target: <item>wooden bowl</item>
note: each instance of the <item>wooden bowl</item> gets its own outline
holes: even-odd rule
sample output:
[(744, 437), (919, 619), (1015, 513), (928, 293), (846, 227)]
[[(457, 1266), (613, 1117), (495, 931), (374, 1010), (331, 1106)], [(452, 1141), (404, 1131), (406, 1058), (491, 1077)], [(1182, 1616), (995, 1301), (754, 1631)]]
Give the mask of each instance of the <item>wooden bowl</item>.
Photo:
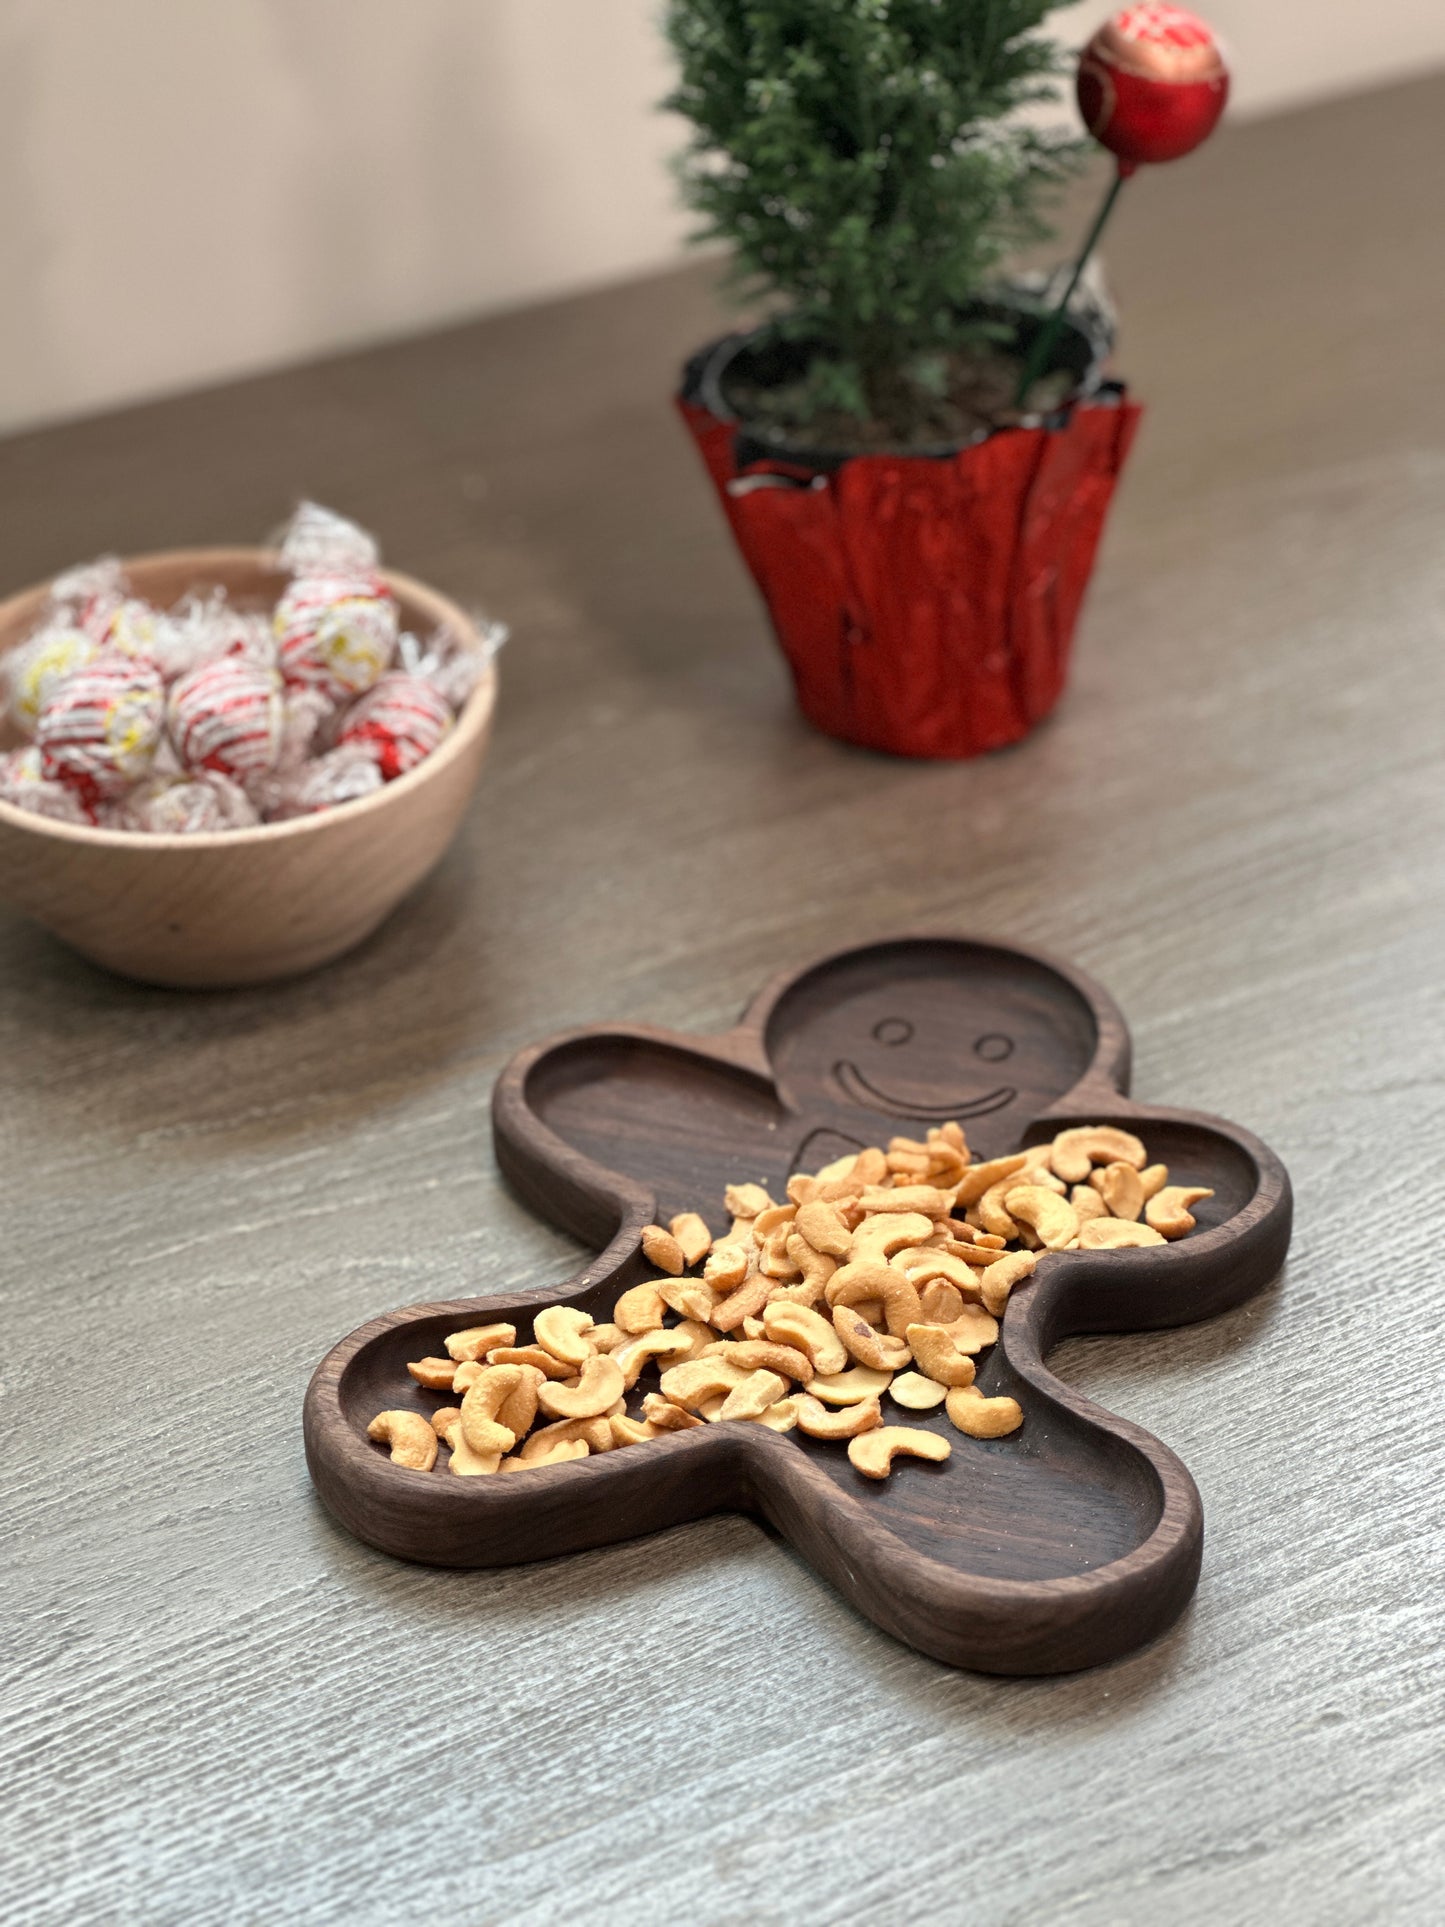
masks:
[[(33, 918), (95, 963), (141, 981), (176, 987), (240, 986), (284, 978), (329, 962), (363, 940), (439, 860), (459, 825), (487, 746), (496, 697), (496, 671), (489, 666), (443, 745), (415, 769), (369, 796), (305, 818), (238, 831), (189, 835), (148, 834), (72, 826), (0, 803), (0, 899)], [(168, 607), (189, 591), (222, 584), (239, 603), (274, 603), (287, 581), (270, 550), (238, 548), (171, 551), (127, 560), (126, 573), (136, 594)], [(404, 625), (424, 636), (443, 622), (461, 636), (475, 635), (475, 626), (457, 605), (415, 580), (388, 570), (384, 575), (399, 604)], [(14, 648), (35, 624), (50, 591), (42, 584), (0, 603), (0, 656)], [(8, 725), (0, 744), (8, 749), (23, 739)]]

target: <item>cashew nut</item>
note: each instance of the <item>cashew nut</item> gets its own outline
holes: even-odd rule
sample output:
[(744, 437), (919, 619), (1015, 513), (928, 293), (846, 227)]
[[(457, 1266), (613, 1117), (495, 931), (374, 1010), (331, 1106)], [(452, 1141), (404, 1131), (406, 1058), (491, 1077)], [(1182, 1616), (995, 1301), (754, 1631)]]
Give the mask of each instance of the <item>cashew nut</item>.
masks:
[(756, 1256), (755, 1248), (737, 1242), (714, 1247), (704, 1266), (703, 1281), (717, 1292), (726, 1292), (735, 1289), (743, 1283), (752, 1267), (752, 1258)]
[(663, 1322), (666, 1305), (657, 1280), (648, 1280), (625, 1290), (614, 1304), (613, 1321), (622, 1332), (635, 1335), (659, 1328)]
[(1093, 1218), (1108, 1215), (1108, 1209), (1101, 1194), (1089, 1183), (1075, 1184), (1068, 1196), (1081, 1226)]
[(642, 1408), (645, 1419), (654, 1425), (659, 1432), (688, 1429), (700, 1425), (702, 1421), (681, 1407), (673, 1403), (660, 1393), (651, 1393), (644, 1398)]
[(502, 1461), (501, 1451), (481, 1453), (474, 1451), (467, 1442), (463, 1430), (460, 1410), (456, 1408), (444, 1408), (433, 1416), (433, 1428), (450, 1449), (449, 1471), (460, 1476), (475, 1476), (495, 1474)]
[[(917, 1322), (940, 1325), (948, 1324), (961, 1316), (965, 1301), (958, 1287), (946, 1279), (938, 1278), (925, 1285), (920, 1293), (920, 1316)], [(974, 1295), (971, 1289), (970, 1298)]]
[(982, 1195), (971, 1208), (969, 1214), (970, 1221), (976, 1216), (980, 1228), (1007, 1241), (1018, 1237), (1018, 1227), (1004, 1207), (1004, 1196), (1015, 1188), (1023, 1188), (1019, 1180), (1028, 1173), (1021, 1173), (1001, 1180)]
[(737, 1329), (747, 1317), (761, 1314), (775, 1286), (774, 1281), (759, 1271), (714, 1304), (708, 1320), (716, 1330), (727, 1332)]
[(722, 1355), (746, 1371), (767, 1370), (799, 1382), (805, 1382), (815, 1375), (816, 1367), (808, 1354), (800, 1349), (766, 1339), (733, 1343), (721, 1342), (710, 1348), (710, 1355)]
[(457, 1368), (455, 1362), (450, 1359), (429, 1357), (407, 1364), (406, 1368), (410, 1376), (426, 1389), (441, 1391), (453, 1389), (453, 1381)]
[(768, 1206), (753, 1219), (753, 1238), (760, 1246), (782, 1226), (791, 1226), (797, 1214), (797, 1206), (788, 1202)]
[(985, 1397), (975, 1386), (965, 1386), (949, 1391), (945, 1408), (949, 1419), (959, 1431), (971, 1437), (985, 1439), (1003, 1436), (1019, 1428), (1023, 1421), (1023, 1412), (1017, 1401), (1010, 1397)]
[(881, 1302), (889, 1334), (901, 1339), (909, 1324), (919, 1320), (922, 1311), (919, 1292), (909, 1275), (888, 1265), (849, 1265), (834, 1274), (826, 1294), (835, 1311), (839, 1306), (857, 1308), (871, 1301)]
[(621, 1447), (648, 1441), (658, 1436), (658, 1428), (651, 1421), (637, 1421), (623, 1413), (610, 1418), (608, 1422), (615, 1445)]
[(889, 1389), (889, 1397), (906, 1409), (922, 1411), (932, 1409), (943, 1401), (948, 1388), (944, 1384), (910, 1370), (897, 1377)]
[(834, 1405), (850, 1405), (879, 1397), (890, 1387), (892, 1372), (855, 1365), (837, 1374), (821, 1374), (811, 1380), (805, 1388), (808, 1394)]
[(660, 1379), (661, 1392), (669, 1401), (687, 1408), (695, 1408), (709, 1397), (728, 1393), (748, 1375), (724, 1357), (704, 1356), (692, 1362), (672, 1367), (662, 1373)]
[(833, 1316), (835, 1328), (852, 1358), (860, 1364), (875, 1370), (891, 1372), (900, 1369), (911, 1361), (911, 1350), (902, 1339), (884, 1335), (877, 1331), (854, 1309), (842, 1305), (835, 1307)]
[(788, 1392), (786, 1379), (771, 1371), (758, 1369), (745, 1377), (727, 1394), (720, 1413), (722, 1421), (745, 1420), (760, 1418)]
[(630, 1390), (635, 1386), (643, 1368), (650, 1358), (665, 1358), (679, 1362), (693, 1353), (692, 1339), (685, 1333), (669, 1329), (657, 1329), (626, 1340), (610, 1356), (622, 1370), (624, 1387)]
[(468, 1329), (451, 1334), (443, 1341), (449, 1357), (458, 1362), (472, 1362), (485, 1357), (490, 1350), (503, 1346), (510, 1346), (515, 1342), (516, 1328), (512, 1324), (497, 1323)]
[(1087, 1180), (1092, 1165), (1124, 1162), (1139, 1171), (1145, 1166), (1147, 1153), (1138, 1138), (1120, 1128), (1103, 1125), (1089, 1125), (1065, 1130), (1056, 1135), (1051, 1145), (1051, 1159), (1055, 1173), (1070, 1184)]
[(725, 1208), (737, 1219), (754, 1219), (773, 1205), (773, 1200), (763, 1186), (754, 1182), (738, 1185), (729, 1185), (725, 1188), (724, 1199)]
[(776, 1401), (767, 1411), (762, 1414), (757, 1422), (775, 1431), (786, 1432), (795, 1428), (797, 1424), (796, 1399), (793, 1394)]
[(950, 1325), (936, 1328), (946, 1333), (964, 1354), (974, 1354), (997, 1341), (999, 1328), (997, 1320), (980, 1305), (966, 1303), (960, 1316)]
[(774, 1299), (784, 1297), (791, 1301), (811, 1306), (815, 1305), (837, 1268), (837, 1259), (814, 1250), (800, 1235), (793, 1233), (787, 1240), (787, 1254), (802, 1277), (800, 1282), (772, 1295)]
[(1146, 1202), (1167, 1185), (1169, 1178), (1169, 1167), (1161, 1162), (1148, 1166), (1140, 1172), (1140, 1178)]
[(974, 1381), (975, 1371), (972, 1359), (961, 1352), (955, 1340), (942, 1328), (920, 1324), (909, 1327), (908, 1338), (915, 1361), (928, 1378), (945, 1387), (969, 1386)]
[(986, 1161), (971, 1167), (957, 1186), (955, 1196), (955, 1207), (974, 1205), (992, 1188), (1022, 1170), (1029, 1161), (1029, 1153), (1021, 1153)]
[(951, 1447), (948, 1441), (936, 1434), (908, 1427), (886, 1426), (855, 1436), (848, 1445), (848, 1456), (855, 1469), (868, 1478), (881, 1480), (888, 1478), (894, 1457), (910, 1457), (941, 1463), (951, 1455)]
[(576, 1384), (549, 1382), (540, 1387), (538, 1405), (549, 1417), (579, 1419), (601, 1415), (623, 1395), (626, 1387), (622, 1368), (611, 1355), (590, 1354)]
[(1079, 1227), (1077, 1215), (1065, 1199), (1044, 1187), (1029, 1185), (1008, 1192), (1005, 1205), (1012, 1217), (1035, 1230), (1042, 1243), (1051, 1250), (1061, 1250), (1078, 1236)]
[(461, 1428), (469, 1446), (481, 1456), (497, 1451), (508, 1453), (516, 1442), (516, 1433), (499, 1421), (500, 1410), (522, 1382), (522, 1367), (507, 1365), (485, 1367), (468, 1387), (461, 1406)]
[(659, 1286), (659, 1293), (666, 1306), (679, 1314), (684, 1320), (705, 1321), (717, 1300), (718, 1293), (711, 1284), (703, 1280), (685, 1278), (666, 1281)]
[(855, 1402), (835, 1411), (827, 1409), (817, 1398), (806, 1393), (801, 1393), (794, 1396), (797, 1428), (806, 1435), (817, 1439), (838, 1440), (851, 1438), (881, 1425), (881, 1412), (876, 1394)]
[(669, 1230), (656, 1223), (644, 1227), (640, 1235), (642, 1251), (648, 1262), (669, 1275), (678, 1276), (684, 1271), (686, 1262), (681, 1245)]
[(671, 1329), (671, 1336), (687, 1340), (688, 1349), (672, 1355), (669, 1364), (682, 1364), (703, 1356), (706, 1351), (716, 1340), (716, 1335), (711, 1326), (699, 1320), (687, 1318)]
[(933, 1235), (933, 1219), (920, 1213), (907, 1212), (866, 1217), (851, 1236), (848, 1251), (849, 1262), (881, 1265), (905, 1247), (923, 1244)]
[(1008, 1254), (987, 1267), (980, 1276), (979, 1289), (984, 1308), (995, 1319), (1001, 1317), (1012, 1290), (1033, 1273), (1037, 1260), (1033, 1252), (1017, 1252)]
[(935, 1280), (947, 1281), (959, 1292), (974, 1296), (976, 1284), (970, 1264), (963, 1258), (944, 1250), (925, 1249), (904, 1252), (891, 1262), (893, 1268), (901, 1269), (919, 1291)]
[(1088, 1183), (1102, 1198), (1110, 1215), (1118, 1219), (1131, 1221), (1139, 1218), (1145, 1201), (1139, 1171), (1121, 1160), (1091, 1171)]
[(758, 1270), (774, 1282), (790, 1282), (797, 1279), (800, 1268), (788, 1252), (795, 1238), (790, 1224), (781, 1224), (764, 1238), (760, 1247)]
[(589, 1446), (581, 1440), (555, 1442), (544, 1452), (529, 1457), (521, 1454), (503, 1460), (499, 1469), (503, 1472), (512, 1472), (527, 1469), (540, 1469), (546, 1466), (582, 1459), (589, 1456)]
[(1144, 1223), (1118, 1220), (1108, 1217), (1100, 1217), (1085, 1223), (1079, 1231), (1079, 1248), (1084, 1249), (1120, 1249), (1162, 1244), (1165, 1240), (1160, 1232)]
[(611, 1415), (599, 1415), (588, 1418), (566, 1420), (540, 1428), (525, 1439), (516, 1456), (528, 1462), (547, 1455), (557, 1443), (583, 1442), (592, 1453), (602, 1453), (615, 1448), (611, 1426)]
[(848, 1355), (831, 1322), (812, 1310), (801, 1305), (774, 1299), (764, 1310), (763, 1323), (767, 1337), (777, 1343), (803, 1352), (811, 1360), (812, 1370), (807, 1377), (842, 1371), (847, 1365)]
[(534, 1317), (533, 1326), (535, 1341), (562, 1362), (576, 1369), (582, 1367), (593, 1354), (585, 1334), (593, 1327), (592, 1317), (574, 1307), (555, 1305), (539, 1310)]
[(861, 1193), (860, 1202), (864, 1211), (871, 1214), (914, 1213), (927, 1216), (930, 1221), (947, 1216), (953, 1201), (952, 1194), (928, 1185), (911, 1185), (891, 1188), (868, 1188)]
[(409, 1469), (428, 1472), (435, 1463), (437, 1452), (437, 1436), (428, 1420), (414, 1411), (392, 1410), (379, 1413), (368, 1426), (368, 1438), (391, 1445), (391, 1462)]
[(505, 1398), (496, 1414), (497, 1422), (520, 1439), (526, 1436), (535, 1421), (539, 1400), (539, 1388), (548, 1382), (546, 1375), (538, 1368), (528, 1365), (519, 1365), (511, 1368), (519, 1373), (519, 1381), (512, 1392)]
[(531, 1366), (539, 1370), (548, 1378), (560, 1379), (572, 1376), (572, 1368), (556, 1358), (541, 1345), (529, 1345), (518, 1347), (499, 1347), (487, 1355), (487, 1364)]
[(1196, 1221), (1189, 1207), (1214, 1196), (1212, 1189), (1200, 1187), (1166, 1186), (1148, 1200), (1145, 1210), (1145, 1222), (1167, 1240), (1178, 1239), (1194, 1229)]
[(686, 1267), (692, 1267), (701, 1263), (711, 1248), (712, 1234), (704, 1219), (697, 1212), (684, 1212), (670, 1219), (669, 1230), (681, 1249)]
[(848, 1252), (852, 1236), (834, 1203), (815, 1201), (799, 1207), (795, 1223), (796, 1234), (816, 1253), (842, 1259)]

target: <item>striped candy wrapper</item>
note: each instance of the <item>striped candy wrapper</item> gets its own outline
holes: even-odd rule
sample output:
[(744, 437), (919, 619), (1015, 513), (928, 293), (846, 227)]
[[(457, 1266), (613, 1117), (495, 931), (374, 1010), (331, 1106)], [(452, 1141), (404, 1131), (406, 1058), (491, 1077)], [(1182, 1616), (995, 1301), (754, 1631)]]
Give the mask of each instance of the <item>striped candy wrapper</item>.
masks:
[(390, 781), (415, 767), (436, 749), (452, 726), (452, 710), (428, 680), (403, 673), (390, 673), (352, 707), (341, 724), (337, 740), (341, 747), (365, 746), (372, 750), (383, 776)]
[(280, 671), (288, 684), (318, 688), (338, 702), (363, 693), (375, 684), (392, 663), (398, 636), (398, 609), (380, 576), (365, 574), (297, 578), (286, 591), (275, 609), (274, 626)]
[(181, 677), (171, 688), (166, 712), (171, 737), (180, 760), (188, 769), (213, 771), (241, 780), (270, 771), (278, 763), (283, 739), (284, 710), (282, 681), (274, 671), (241, 656), (225, 656), (201, 665)]
[(45, 702), (37, 719), (36, 736), (44, 777), (73, 785), (88, 803), (115, 795), (149, 770), (162, 737), (165, 707), (164, 689), (160, 673), (152, 663), (106, 652), (68, 677)]

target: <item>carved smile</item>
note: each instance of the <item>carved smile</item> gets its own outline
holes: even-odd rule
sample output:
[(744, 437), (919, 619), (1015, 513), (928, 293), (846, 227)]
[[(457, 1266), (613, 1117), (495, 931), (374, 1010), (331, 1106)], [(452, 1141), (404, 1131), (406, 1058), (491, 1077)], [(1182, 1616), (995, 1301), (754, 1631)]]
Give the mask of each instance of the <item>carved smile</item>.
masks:
[(1009, 1105), (1018, 1095), (1016, 1087), (1000, 1087), (973, 1100), (959, 1100), (945, 1104), (921, 1102), (890, 1094), (873, 1085), (852, 1061), (840, 1061), (833, 1067), (833, 1077), (847, 1100), (864, 1108), (882, 1111), (904, 1119), (962, 1120), (986, 1115)]

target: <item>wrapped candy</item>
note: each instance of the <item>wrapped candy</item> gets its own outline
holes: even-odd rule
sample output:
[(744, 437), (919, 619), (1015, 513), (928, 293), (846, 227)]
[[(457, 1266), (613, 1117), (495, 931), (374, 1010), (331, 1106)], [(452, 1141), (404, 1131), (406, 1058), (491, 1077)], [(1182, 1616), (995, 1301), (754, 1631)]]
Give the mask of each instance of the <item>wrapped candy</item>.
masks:
[(240, 655), (222, 655), (181, 676), (170, 688), (166, 713), (171, 739), (181, 763), (191, 770), (210, 770), (241, 780), (270, 771), (277, 765), (282, 747), (285, 718), (281, 679), (275, 671)]
[(395, 671), (386, 675), (345, 713), (336, 738), (339, 747), (365, 747), (375, 758), (383, 776), (390, 781), (412, 769), (434, 751), (452, 726), (452, 709), (431, 683), (416, 675)]
[(61, 621), (81, 627), (99, 646), (113, 613), (126, 598), (126, 586), (123, 566), (116, 556), (104, 556), (65, 572), (53, 581), (49, 620)]
[(281, 547), (281, 563), (294, 577), (277, 606), (274, 621), (279, 668), (287, 683), (320, 689), (338, 703), (370, 689), (391, 665), (398, 635), (398, 608), (379, 572), (377, 548), (369, 536), (349, 521), (308, 502), (297, 511)]
[(274, 610), (234, 606), (225, 586), (195, 588), (169, 609), (137, 597), (119, 561), (107, 556), (57, 577), (34, 630), (0, 664), (0, 701), (35, 744), (0, 759), (0, 801), (66, 821), (131, 831), (184, 834), (231, 830), (312, 813), (367, 796), (422, 762), (443, 740), (507, 631), (482, 622), (481, 637), (440, 627), (426, 642), (398, 634), (398, 614), (371, 537), (342, 517), (309, 502), (298, 510), (283, 538), (280, 560), (292, 579)]
[(111, 827), (173, 835), (217, 832), (256, 826), (261, 820), (245, 791), (227, 776), (212, 771), (154, 774), (132, 789), (113, 813)]
[(43, 776), (72, 785), (88, 804), (117, 795), (149, 770), (162, 737), (165, 703), (162, 676), (153, 663), (105, 651), (65, 679), (41, 706), (35, 730)]
[(46, 777), (41, 768), (41, 753), (37, 745), (31, 744), (0, 756), (0, 800), (17, 808), (64, 822), (89, 826), (95, 822), (94, 812), (74, 788)]
[(284, 820), (352, 802), (383, 788), (385, 780), (378, 762), (369, 745), (339, 747), (302, 764), (296, 771), (267, 788), (266, 813), (268, 820)]
[(33, 732), (42, 706), (69, 676), (92, 661), (99, 652), (97, 643), (77, 625), (62, 621), (37, 633), (11, 653), (5, 664), (5, 701), (9, 715), (28, 735)]

